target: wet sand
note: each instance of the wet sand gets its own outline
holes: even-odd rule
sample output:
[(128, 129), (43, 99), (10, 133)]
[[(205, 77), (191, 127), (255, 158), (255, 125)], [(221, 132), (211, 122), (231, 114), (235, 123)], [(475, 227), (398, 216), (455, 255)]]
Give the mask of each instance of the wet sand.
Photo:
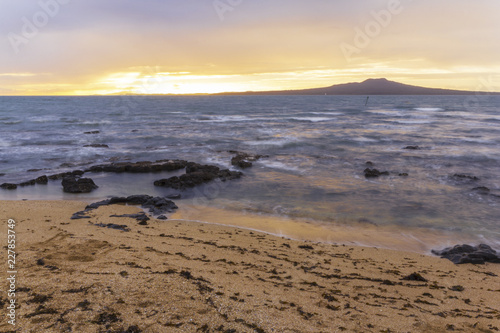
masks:
[[(39, 332), (398, 332), (496, 332), (500, 330), (500, 265), (455, 265), (447, 260), (412, 252), (393, 251), (378, 248), (300, 241), (226, 225), (191, 222), (175, 218), (193, 218), (195, 213), (183, 207), (167, 221), (150, 219), (147, 225), (139, 225), (135, 219), (109, 216), (140, 212), (138, 207), (116, 205), (104, 206), (90, 212), (91, 219), (69, 220), (72, 214), (83, 209), (87, 203), (69, 201), (0, 201), (3, 258), (6, 262), (7, 222), (8, 218), (16, 220), (16, 278), (17, 322), (15, 328), (8, 324), (5, 315), (0, 322), (0, 331)], [(228, 222), (233, 216), (222, 217), (218, 211), (201, 211), (195, 212), (207, 221), (220, 219), (227, 224), (279, 233), (258, 225), (255, 216)], [(98, 223), (128, 225), (129, 232), (93, 225)], [(297, 234), (312, 229), (308, 226), (296, 224)], [(1, 293), (2, 310), (7, 308), (7, 294)], [(6, 268), (0, 275), (6, 288)], [(418, 280), (403, 279), (409, 276)]]

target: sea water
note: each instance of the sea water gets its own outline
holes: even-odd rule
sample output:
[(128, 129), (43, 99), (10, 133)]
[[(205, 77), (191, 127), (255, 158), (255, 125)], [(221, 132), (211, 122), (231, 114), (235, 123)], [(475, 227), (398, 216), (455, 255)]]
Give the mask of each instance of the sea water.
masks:
[[(234, 151), (266, 155), (244, 171), (245, 176), (239, 180), (208, 185), (181, 192), (185, 203), (202, 202), (206, 205), (236, 211), (344, 225), (359, 224), (451, 232), (496, 245), (500, 244), (500, 96), (371, 96), (366, 104), (366, 96), (202, 96), (180, 97), (158, 96), (103, 96), (99, 97), (0, 97), (0, 175), (0, 183), (17, 183), (45, 175), (85, 168), (97, 164), (125, 161), (151, 161), (167, 159), (181, 159), (233, 169), (230, 161)], [(155, 187), (154, 180), (170, 177), (175, 173), (131, 174), (102, 174), (87, 174), (100, 188), (89, 194), (63, 194), (60, 181), (10, 190), (0, 190), (0, 200), (41, 199), (74, 199), (90, 201), (110, 196), (140, 194), (163, 195), (179, 191)], [(366, 179), (363, 172), (368, 161), (379, 171), (389, 171), (389, 175)], [(109, 148), (83, 147), (92, 144), (106, 144)], [(488, 187), (488, 191), (472, 190), (479, 187)], [(403, 149), (417, 145), (420, 149)], [(466, 177), (454, 177), (457, 173)]]

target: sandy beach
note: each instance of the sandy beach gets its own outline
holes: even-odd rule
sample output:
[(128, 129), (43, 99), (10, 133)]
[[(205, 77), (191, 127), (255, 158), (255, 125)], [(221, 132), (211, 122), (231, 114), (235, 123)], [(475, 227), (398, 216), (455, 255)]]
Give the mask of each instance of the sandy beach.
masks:
[[(86, 203), (73, 201), (1, 201), (0, 206), (3, 260), (7, 263), (7, 220), (15, 220), (16, 246), (16, 326), (10, 325), (6, 314), (0, 322), (1, 332), (321, 332), (500, 332), (500, 264), (456, 265), (447, 260), (416, 253), (386, 250), (378, 248), (299, 241), (241, 228), (181, 220), (182, 208), (167, 221), (151, 219), (147, 225), (139, 225), (133, 218), (109, 216), (141, 212), (139, 207), (118, 205), (104, 206), (89, 212), (90, 219), (69, 220), (72, 214), (85, 208)], [(126, 231), (96, 226), (110, 223), (127, 226)], [(8, 299), (5, 291), (0, 297), (3, 313), (7, 314)], [(3, 292), (7, 286), (5, 264), (1, 275)]]

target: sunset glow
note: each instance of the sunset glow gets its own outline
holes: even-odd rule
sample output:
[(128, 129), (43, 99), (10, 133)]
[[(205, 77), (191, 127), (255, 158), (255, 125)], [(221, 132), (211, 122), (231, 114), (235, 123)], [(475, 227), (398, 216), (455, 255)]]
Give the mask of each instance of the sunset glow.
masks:
[(0, 95), (81, 95), (104, 94), (203, 94), (233, 91), (303, 89), (364, 80), (373, 77), (383, 77), (408, 84), (454, 89), (500, 91), (500, 49), (499, 30), (500, 1), (490, 0), (474, 3), (463, 0), (434, 3), (397, 0), (365, 0), (352, 3), (337, 1), (240, 1), (222, 9), (210, 1), (199, 2), (110, 0), (105, 2), (93, 0), (83, 2), (56, 0), (27, 1), (19, 2), (0, 0), (2, 7), (0, 33), (5, 37), (0, 40)]

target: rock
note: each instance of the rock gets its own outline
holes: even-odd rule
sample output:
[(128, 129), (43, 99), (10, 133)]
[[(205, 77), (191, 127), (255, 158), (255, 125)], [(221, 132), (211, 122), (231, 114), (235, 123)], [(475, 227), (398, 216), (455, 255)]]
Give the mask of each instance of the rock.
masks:
[(406, 177), (410, 175), (407, 173), (399, 173), (399, 176)]
[(432, 253), (441, 257), (449, 260), (456, 264), (463, 264), (467, 263), (478, 264), (483, 264), (486, 262), (496, 263), (500, 263), (500, 256), (498, 256), (497, 252), (487, 245), (481, 244), (477, 247), (465, 244), (461, 245), (457, 245), (453, 247), (449, 247), (442, 250), (432, 250)]
[(42, 169), (31, 169), (27, 170), (27, 172), (35, 172), (42, 171)]
[(85, 134), (98, 134), (101, 132), (97, 130), (98, 131), (89, 131), (83, 133)]
[(102, 148), (109, 148), (109, 146), (105, 144), (90, 144), (88, 145), (84, 145), (84, 147)]
[(374, 163), (370, 161), (368, 161), (364, 164), (369, 167), (375, 166), (374, 165)]
[(74, 220), (77, 219), (88, 219), (92, 217), (84, 214), (87, 212), (83, 211), (79, 211), (79, 212), (74, 213), (70, 219)]
[(86, 170), (88, 172), (105, 172), (120, 173), (124, 172), (139, 173), (144, 173), (166, 171), (172, 171), (179, 170), (185, 168), (188, 162), (181, 160), (165, 160), (153, 162), (147, 161), (128, 163), (130, 162), (115, 163), (100, 165), (93, 166)]
[(235, 151), (229, 151), (230, 153), (237, 154), (231, 160), (231, 164), (238, 167), (243, 168), (247, 168), (253, 166), (252, 162), (256, 161), (265, 156), (259, 155), (252, 155), (247, 153)]
[(0, 187), (1, 188), (9, 190), (13, 190), (17, 189), (17, 184), (7, 183), (3, 183)]
[(451, 176), (450, 177), (450, 178), (457, 181), (466, 182), (478, 181), (479, 179), (478, 177), (474, 176), (467, 175), (463, 174), (455, 174)]
[(422, 148), (416, 145), (409, 145), (411, 146), (407, 146), (402, 149), (411, 150), (419, 150)]
[(26, 181), (19, 184), (19, 185), (23, 187), (25, 186), (29, 186), (34, 185), (36, 184), (36, 180), (35, 179), (31, 179), (33, 180)]
[(120, 225), (111, 223), (105, 224), (102, 223), (98, 224), (94, 224), (95, 226), (109, 228), (123, 231), (128, 232), (130, 231), (130, 227), (129, 229), (127, 225)]
[(491, 190), (488, 187), (482, 186), (478, 187), (476, 187), (471, 190), (472, 191), (479, 193), (477, 194), (487, 195), (489, 194)]
[(67, 176), (62, 180), (63, 191), (67, 193), (88, 193), (98, 188), (98, 187), (91, 178), (78, 178), (72, 174), (71, 176)]
[(368, 178), (373, 178), (378, 177), (384, 175), (389, 175), (389, 172), (386, 171), (382, 172), (378, 171), (380, 170), (367, 168), (364, 171), (365, 177)]
[(162, 220), (167, 220), (168, 219), (165, 215), (161, 215), (157, 217), (157, 219)]
[(181, 194), (174, 194), (170, 195), (167, 195), (166, 198), (171, 199), (181, 199), (182, 195), (181, 197)]
[(243, 175), (241, 172), (231, 171), (226, 169), (221, 171), (217, 166), (207, 165), (202, 165), (190, 162), (186, 166), (186, 173), (180, 176), (174, 176), (167, 179), (156, 180), (153, 185), (157, 186), (168, 187), (176, 189), (180, 189), (191, 188), (204, 183), (207, 183), (218, 178), (222, 181), (231, 180), (239, 178)]
[(5, 173), (0, 173), (0, 177), (2, 177), (6, 175)]
[(145, 222), (151, 219), (143, 212), (136, 214), (132, 214), (114, 215), (110, 215), (110, 217), (127, 217), (135, 219), (140, 222)]
[[(146, 208), (153, 215), (160, 215), (171, 212), (178, 208), (173, 201), (167, 199), (162, 197), (154, 197), (147, 195), (134, 195), (127, 197), (115, 197), (88, 205), (83, 212), (86, 212), (91, 210), (96, 209), (101, 206), (116, 204), (124, 204), (139, 205), (143, 208)], [(135, 217), (138, 214), (134, 214), (134, 219)]]
[(48, 182), (48, 177), (46, 175), (42, 175), (44, 176), (41, 176), (35, 179), (36, 183), (39, 184), (47, 184)]

